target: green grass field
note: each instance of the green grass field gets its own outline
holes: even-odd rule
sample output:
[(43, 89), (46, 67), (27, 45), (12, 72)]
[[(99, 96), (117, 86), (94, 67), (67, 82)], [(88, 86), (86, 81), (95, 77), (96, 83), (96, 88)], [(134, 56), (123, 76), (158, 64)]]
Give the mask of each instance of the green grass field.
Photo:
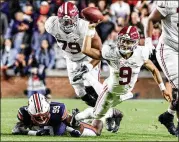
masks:
[[(11, 131), (17, 121), (16, 117), (18, 108), (22, 106), (27, 104), (27, 99), (15, 99), (1, 99), (1, 141), (178, 141), (177, 137), (170, 135), (167, 131), (165, 127), (158, 122), (158, 115), (165, 111), (168, 107), (168, 103), (163, 100), (129, 100), (118, 105), (117, 108), (123, 112), (124, 116), (121, 125), (120, 130), (116, 133), (111, 133), (103, 129), (102, 135), (98, 137), (84, 137), (76, 138), (65, 136), (61, 137), (57, 136), (47, 136), (41, 137), (29, 136), (11, 135)], [(78, 108), (82, 110), (87, 107), (81, 100), (67, 99), (55, 99), (52, 101), (60, 101), (65, 103), (70, 113), (73, 108)]]

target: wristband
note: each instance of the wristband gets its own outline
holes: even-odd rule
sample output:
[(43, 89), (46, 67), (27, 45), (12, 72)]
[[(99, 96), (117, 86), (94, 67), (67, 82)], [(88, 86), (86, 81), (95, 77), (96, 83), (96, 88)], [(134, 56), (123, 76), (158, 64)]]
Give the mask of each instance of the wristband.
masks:
[(31, 135), (36, 136), (37, 131), (33, 131), (31, 129), (28, 133), (28, 135)]
[(159, 87), (161, 91), (165, 90), (166, 89), (164, 83), (163, 82), (159, 84)]

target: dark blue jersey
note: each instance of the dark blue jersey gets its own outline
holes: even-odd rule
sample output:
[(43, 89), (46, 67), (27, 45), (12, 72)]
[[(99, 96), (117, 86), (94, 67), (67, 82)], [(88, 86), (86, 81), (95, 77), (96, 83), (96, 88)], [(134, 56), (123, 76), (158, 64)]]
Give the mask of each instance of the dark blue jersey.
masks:
[[(43, 125), (46, 126), (52, 126), (54, 130), (54, 134), (56, 135), (60, 135), (65, 132), (66, 128), (66, 124), (61, 121), (64, 121), (66, 119), (67, 115), (68, 115), (66, 111), (65, 104), (57, 102), (51, 102), (50, 105), (50, 118), (47, 124)], [(30, 128), (34, 125), (32, 119), (31, 121), (31, 116), (29, 114), (27, 110), (27, 106), (25, 106), (21, 107), (18, 111), (18, 115), (17, 116), (20, 121), (24, 123), (24, 125)]]

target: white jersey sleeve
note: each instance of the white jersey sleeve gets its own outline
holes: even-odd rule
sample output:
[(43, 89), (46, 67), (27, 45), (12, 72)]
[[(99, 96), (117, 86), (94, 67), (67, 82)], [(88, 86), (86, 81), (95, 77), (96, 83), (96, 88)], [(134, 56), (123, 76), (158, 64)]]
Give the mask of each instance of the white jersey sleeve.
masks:
[(165, 17), (170, 14), (175, 14), (176, 12), (176, 8), (178, 8), (178, 1), (157, 1), (156, 4), (157, 6), (156, 7), (159, 12)]
[(55, 26), (56, 21), (58, 20), (57, 17), (58, 16), (52, 16), (48, 18), (45, 23), (45, 28), (48, 33), (54, 36), (55, 36), (54, 33), (53, 29)]

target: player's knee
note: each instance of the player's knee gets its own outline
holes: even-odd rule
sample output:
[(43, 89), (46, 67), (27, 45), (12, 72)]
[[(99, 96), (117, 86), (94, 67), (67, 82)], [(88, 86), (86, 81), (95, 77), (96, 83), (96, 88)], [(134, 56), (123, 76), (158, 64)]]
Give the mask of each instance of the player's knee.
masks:
[(84, 96), (86, 93), (85, 89), (78, 87), (80, 86), (73, 85), (73, 87), (77, 96), (80, 97)]
[(98, 136), (100, 136), (103, 128), (103, 122), (100, 120), (93, 120), (92, 125), (95, 129), (96, 127), (96, 132)]
[(86, 93), (92, 96), (97, 100), (98, 96), (98, 95), (92, 86), (85, 86), (85, 89)]
[(88, 94), (87, 94), (82, 97), (81, 98), (86, 104), (92, 107), (94, 107), (96, 103), (97, 99)]

